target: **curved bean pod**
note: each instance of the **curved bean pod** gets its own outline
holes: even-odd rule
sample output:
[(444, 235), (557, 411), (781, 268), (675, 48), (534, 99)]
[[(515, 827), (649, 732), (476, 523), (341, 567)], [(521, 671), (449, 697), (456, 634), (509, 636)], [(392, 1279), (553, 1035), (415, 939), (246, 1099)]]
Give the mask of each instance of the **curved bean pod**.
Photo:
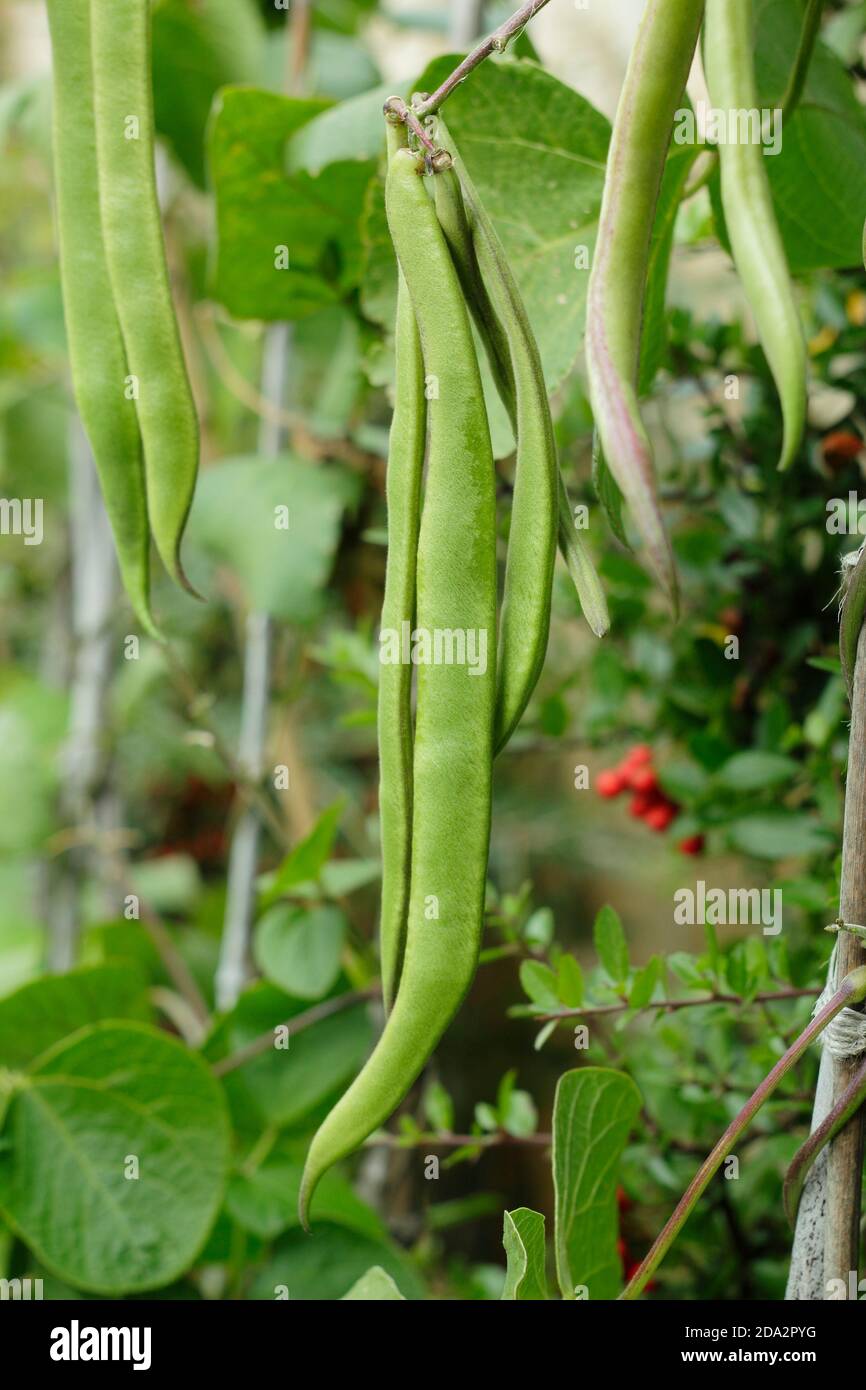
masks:
[[(404, 622), (413, 625), (415, 612), (416, 562), (426, 426), (424, 367), (415, 315), (402, 270), (398, 270), (395, 403), (390, 434), (386, 489), (388, 520), (388, 554), (380, 630), (402, 635)], [(378, 700), (379, 796), (382, 855), (382, 883), (379, 939), (383, 993), (386, 1011), (390, 1011), (396, 991), (405, 942), (410, 876), (412, 811), (412, 666), (401, 662), (380, 662)], [(387, 124), (389, 156), (406, 143), (406, 125)]]
[(416, 619), (418, 630), (486, 634), (487, 668), (425, 662), (419, 664), (414, 756), (414, 796), (410, 907), (405, 957), (396, 1001), (380, 1039), (362, 1071), (319, 1128), (309, 1150), (300, 1195), (300, 1216), (306, 1225), (311, 1196), (323, 1172), (354, 1149), (393, 1112), (421, 1070), (462, 1001), (475, 973), (482, 931), (491, 806), (493, 716), (495, 700), (496, 573), (494, 468), (480, 376), (466, 308), (450, 255), (414, 156), (407, 150), (398, 150), (389, 163), (386, 198), (389, 227), (417, 317), (428, 380), (436, 390), (428, 401), (429, 431), (428, 466), (418, 546)]
[(105, 259), (98, 192), (96, 142), (91, 53), (90, 0), (48, 0), (48, 15), (53, 53), (53, 134), (57, 222), (65, 322), (74, 394), (82, 423), (89, 440), (115, 542), (123, 582), (140, 623), (153, 637), (158, 635), (151, 613), (149, 594), (149, 529), (139, 427), (134, 403), (126, 398), (124, 389), (128, 367)]
[(697, 42), (705, 0), (648, 0), (625, 76), (611, 138), (595, 253), (588, 287), (586, 349), (591, 400), (605, 458), (629, 506), (652, 566), (676, 610), (678, 599), (674, 563), (655, 492), (652, 448), (641, 418), (637, 388), (644, 299), (654, 218), (676, 110), (686, 84)]
[(138, 385), (137, 411), (143, 444), (148, 507), (153, 537), (165, 567), (177, 582), (189, 589), (180, 560), (180, 543), (195, 487), (199, 455), (198, 421), (191, 393), (171, 295), (155, 178), (153, 102), (151, 84), (149, 0), (95, 0), (91, 8), (93, 67), (99, 185), (106, 259), (130, 371)]
[[(773, 205), (761, 145), (748, 141), (722, 143), (719, 147), (722, 202), (734, 263), (755, 319), (758, 335), (779, 393), (783, 418), (783, 439), (779, 467), (787, 468), (796, 456), (805, 426), (807, 357), (804, 337)], [(751, 0), (708, 0), (704, 38), (705, 73), (713, 105), (726, 113), (758, 110), (753, 54), (753, 17)]]

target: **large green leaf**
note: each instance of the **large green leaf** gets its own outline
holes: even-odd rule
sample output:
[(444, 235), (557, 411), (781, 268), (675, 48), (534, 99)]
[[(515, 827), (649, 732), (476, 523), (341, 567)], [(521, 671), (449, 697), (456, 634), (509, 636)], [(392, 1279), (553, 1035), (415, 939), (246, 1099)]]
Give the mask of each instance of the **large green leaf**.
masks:
[(592, 1300), (616, 1298), (620, 1288), (622, 1270), (617, 1250), (618, 1226), (616, 1187), (619, 1162), (632, 1127), (641, 1109), (641, 1095), (631, 1078), (613, 1070), (591, 1067), (566, 1072), (557, 1084), (553, 1122), (553, 1171), (555, 1194), (555, 1238), (557, 1273), (563, 1298), (573, 1299), (576, 1287), (585, 1286)]
[(543, 1215), (528, 1208), (520, 1208), (511, 1212), (505, 1211), (503, 1221), (503, 1243), (507, 1258), (507, 1274), (502, 1296), (502, 1300), (546, 1300), (548, 1296), (545, 1269), (546, 1254), (545, 1241), (545, 1219)]
[[(291, 171), (286, 168), (286, 144), (307, 122), (327, 108), (328, 102), (284, 97), (252, 88), (226, 87), (217, 98), (209, 132), (209, 164), (216, 201), (217, 237), (213, 292), (235, 317), (268, 320), (301, 319), (343, 296), (359, 280), (361, 261), (359, 224), (365, 193), (374, 164), (352, 158), (331, 164), (315, 177), (302, 168)], [(289, 265), (282, 269), (277, 251), (285, 246)]]
[[(339, 540), (343, 515), (358, 495), (358, 479), (340, 467), (314, 465), (286, 456), (273, 459), (251, 457), (222, 460), (204, 471), (199, 483), (188, 532), (190, 543), (204, 552), (212, 561), (228, 566), (242, 582), (249, 604), (287, 622), (310, 622), (320, 611)], [(288, 528), (277, 525), (280, 509), (288, 509)]]
[(110, 1295), (146, 1290), (170, 1283), (192, 1264), (204, 1244), (221, 1202), (227, 1169), (229, 1137), (225, 1104), (218, 1085), (201, 1059), (175, 1040), (145, 1025), (104, 1023), (88, 1026), (44, 1054), (13, 1091), (7, 1108), (0, 1149), (0, 1211), (19, 1236), (53, 1273), (77, 1287)]
[(64, 975), (46, 976), (27, 984), (0, 1002), (0, 1065), (13, 1070), (22, 1068), (66, 1037), (89, 1024), (112, 1019), (150, 1020), (151, 1012), (146, 996), (144, 976), (135, 968), (124, 964), (106, 964), (79, 968)]

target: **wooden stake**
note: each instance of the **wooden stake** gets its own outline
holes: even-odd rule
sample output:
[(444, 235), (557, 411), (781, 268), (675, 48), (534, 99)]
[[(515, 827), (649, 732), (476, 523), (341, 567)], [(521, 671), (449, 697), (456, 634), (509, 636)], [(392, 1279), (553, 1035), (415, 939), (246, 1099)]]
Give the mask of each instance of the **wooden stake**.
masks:
[[(860, 631), (852, 692), (839, 912), (844, 922), (866, 925), (866, 634), (866, 627)], [(864, 1113), (862, 1109), (829, 1145), (827, 1171), (827, 1204), (824, 1240), (824, 1285), (831, 1279), (842, 1279), (846, 1285), (851, 1270), (859, 1277), (861, 1188), (864, 1142)], [(850, 932), (838, 932), (837, 980), (853, 969), (866, 963), (864, 944)], [(835, 1060), (833, 1068), (833, 1098), (837, 1100), (862, 1062), (862, 1058)]]

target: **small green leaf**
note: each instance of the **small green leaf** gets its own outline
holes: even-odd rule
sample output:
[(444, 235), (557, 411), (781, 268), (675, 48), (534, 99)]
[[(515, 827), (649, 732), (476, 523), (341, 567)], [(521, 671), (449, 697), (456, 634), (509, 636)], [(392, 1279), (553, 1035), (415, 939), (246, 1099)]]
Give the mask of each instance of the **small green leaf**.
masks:
[(654, 955), (644, 967), (637, 972), (633, 980), (629, 996), (629, 1004), (632, 1009), (639, 1009), (646, 1007), (651, 1001), (656, 987), (663, 976), (663, 963), (660, 956)]
[(370, 1301), (405, 1301), (404, 1295), (400, 1291), (391, 1275), (379, 1266), (374, 1266), (358, 1279), (341, 1301), (357, 1300)]
[(507, 1259), (507, 1273), (501, 1300), (546, 1300), (548, 1296), (545, 1269), (545, 1216), (526, 1207), (503, 1213), (503, 1244)]
[(552, 1011), (559, 1008), (559, 1001), (557, 977), (549, 967), (537, 961), (522, 961), (519, 973), (521, 986), (532, 1001), (544, 1009)]
[(629, 968), (628, 949), (624, 932), (620, 918), (612, 907), (605, 905), (597, 914), (594, 925), (594, 941), (602, 967), (614, 985), (622, 987), (628, 975)]
[(482, 1130), (488, 1133), (493, 1133), (499, 1130), (500, 1126), (499, 1116), (496, 1109), (489, 1102), (478, 1102), (475, 1107), (474, 1112), (475, 1120)]
[(454, 1127), (454, 1107), (452, 1098), (443, 1085), (435, 1080), (426, 1087), (423, 1099), (424, 1112), (427, 1120), (436, 1132), (445, 1133), (452, 1132)]
[(310, 834), (293, 848), (266, 886), (264, 902), (267, 906), (299, 884), (318, 880), (331, 854), (339, 823), (344, 807), (343, 801), (338, 801), (324, 811)]
[(570, 1008), (578, 1008), (584, 1003), (584, 983), (583, 974), (579, 963), (575, 957), (566, 953), (559, 957), (557, 965), (557, 991), (560, 1001)]
[(669, 970), (683, 983), (691, 989), (706, 990), (711, 987), (709, 980), (696, 961), (695, 957), (686, 952), (673, 952), (667, 958), (666, 963)]
[(617, 1248), (618, 1224), (616, 1188), (621, 1155), (641, 1107), (641, 1096), (634, 1082), (624, 1074), (604, 1068), (589, 1067), (566, 1072), (557, 1084), (553, 1122), (553, 1171), (555, 1194), (555, 1239), (557, 1272), (563, 1299), (574, 1299), (576, 1286), (586, 1286), (593, 1301), (617, 1297), (623, 1276)]
[(555, 924), (553, 914), (550, 908), (544, 907), (533, 912), (523, 927), (521, 934), (524, 940), (531, 949), (539, 951), (546, 951), (550, 946), (554, 937)]
[(537, 1110), (532, 1097), (528, 1092), (518, 1089), (510, 1093), (506, 1104), (499, 1109), (501, 1127), (508, 1133), (518, 1138), (526, 1138), (536, 1132), (538, 1120)]
[(310, 909), (277, 904), (262, 919), (256, 928), (254, 951), (256, 961), (265, 977), (295, 998), (314, 1000), (324, 997), (336, 982), (340, 972), (340, 962), (347, 926), (343, 913), (333, 905)]

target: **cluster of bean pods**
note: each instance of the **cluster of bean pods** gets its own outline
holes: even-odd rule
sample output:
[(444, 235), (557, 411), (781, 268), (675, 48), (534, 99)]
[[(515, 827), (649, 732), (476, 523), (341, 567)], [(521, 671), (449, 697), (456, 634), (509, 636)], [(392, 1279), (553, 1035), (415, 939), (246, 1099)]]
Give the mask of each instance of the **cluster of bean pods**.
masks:
[[(559, 470), (550, 409), (537, 345), (501, 244), (462, 169), (459, 175), (445, 150), (431, 161), (409, 149), (404, 124), (389, 122), (386, 212), (399, 267), (396, 331), (396, 395), (388, 465), (389, 550), (381, 628), (485, 633), (487, 668), (420, 662), (413, 720), (411, 665), (396, 663), (381, 666), (379, 716), (383, 881), (380, 931), (383, 992), (388, 1016), (383, 1034), (362, 1072), (324, 1121), (309, 1150), (301, 1197), (301, 1216), (306, 1223), (313, 1190), (323, 1173), (389, 1118), (418, 1075), (471, 985), (481, 944), (494, 760), (518, 726), (541, 672), (547, 647), (555, 557), (559, 538), (589, 624), (599, 636), (609, 627), (604, 595), (573, 521)], [(497, 578), (496, 480), (486, 408), (470, 318), (474, 318), (517, 441), (515, 476), (501, 604)]]
[[(579, 537), (557, 463), (552, 421), (538, 349), (505, 253), (465, 171), (444, 151), (426, 160), (408, 148), (405, 125), (390, 123), (386, 210), (400, 271), (396, 330), (397, 390), (388, 472), (389, 552), (382, 628), (482, 629), (496, 658), (483, 675), (453, 666), (420, 665), (413, 722), (411, 667), (382, 666), (379, 719), (383, 860), (381, 953), (387, 1025), (365, 1068), (320, 1127), (309, 1150), (300, 1206), (306, 1224), (312, 1192), (323, 1173), (385, 1122), (412, 1085), (470, 987), (480, 947), (490, 819), (492, 762), (516, 730), (542, 669), (548, 638), (552, 579), (558, 538), (588, 622), (599, 636), (609, 627), (604, 595)], [(647, 0), (615, 119), (588, 297), (586, 345), (590, 390), (600, 449), (632, 512), (655, 572), (676, 609), (678, 581), (655, 490), (652, 449), (641, 416), (638, 392), (642, 323), (653, 222), (676, 114), (704, 25), (706, 69), (712, 100), (725, 109), (756, 107), (752, 51), (752, 0)], [(720, 149), (721, 194), (732, 252), (782, 402), (782, 468), (793, 461), (806, 419), (806, 353), (759, 145), (731, 144)], [(474, 321), (517, 441), (517, 462), (498, 630), (494, 470), (470, 315)], [(446, 147), (452, 143), (441, 118), (438, 131)]]
[(80, 416), (92, 448), (126, 589), (143, 628), (158, 636), (151, 610), (149, 553), (151, 536), (170, 575), (188, 589), (180, 559), (180, 543), (195, 487), (199, 457), (198, 426), (171, 295), (155, 178), (149, 0), (47, 0), (53, 55), (53, 125), (57, 218), (64, 306), (73, 385)]

